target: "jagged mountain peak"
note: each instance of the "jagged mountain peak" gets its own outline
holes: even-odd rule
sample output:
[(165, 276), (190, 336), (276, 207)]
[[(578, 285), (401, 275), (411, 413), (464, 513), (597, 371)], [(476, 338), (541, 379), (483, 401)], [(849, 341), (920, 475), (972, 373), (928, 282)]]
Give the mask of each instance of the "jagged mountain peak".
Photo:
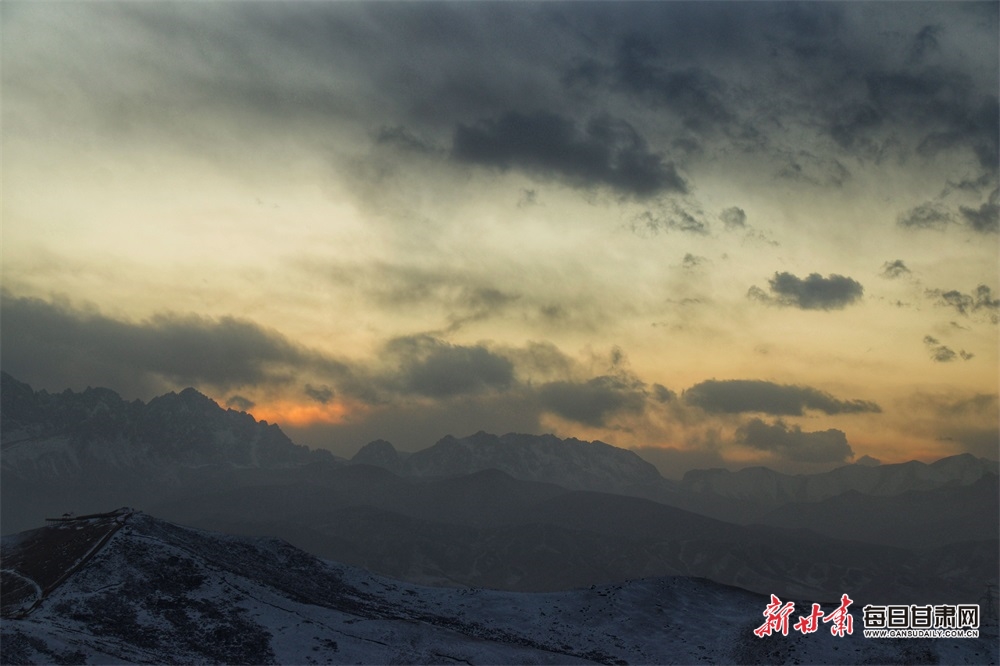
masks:
[(401, 473), (422, 476), (450, 476), (472, 473), (492, 468), (502, 471), (517, 479), (548, 482), (574, 489), (619, 491), (623, 489), (662, 482), (662, 478), (656, 468), (633, 452), (597, 441), (587, 442), (572, 438), (562, 439), (551, 434), (536, 435), (519, 433), (495, 434), (479, 431), (466, 437), (445, 436), (432, 446), (412, 454), (399, 465)]
[(251, 415), (222, 408), (215, 401), (193, 388), (158, 396), (147, 403), (138, 400), (128, 403), (111, 389), (91, 387), (81, 392), (68, 390), (58, 394), (37, 391), (4, 373), (3, 398), (0, 422), (5, 449), (2, 463), (4, 472), (24, 480), (44, 478), (82, 478), (95, 472), (103, 474), (125, 470), (142, 471), (156, 478), (174, 475), (177, 469), (213, 465), (248, 467), (269, 467), (303, 463), (318, 456), (306, 447), (296, 445), (276, 426), (256, 421)]
[(399, 453), (391, 443), (385, 440), (380, 439), (368, 443), (361, 448), (351, 459), (351, 464), (370, 465), (380, 467), (395, 472), (399, 470), (402, 458)]

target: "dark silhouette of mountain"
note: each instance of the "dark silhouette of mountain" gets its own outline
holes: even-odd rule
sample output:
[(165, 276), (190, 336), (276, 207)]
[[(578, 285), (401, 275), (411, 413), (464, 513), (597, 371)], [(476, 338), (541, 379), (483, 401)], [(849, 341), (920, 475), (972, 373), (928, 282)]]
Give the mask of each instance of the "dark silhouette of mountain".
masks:
[[(953, 544), (948, 554), (966, 553), (964, 563), (956, 565), (939, 549), (921, 552), (823, 536), (812, 530), (735, 525), (641, 498), (586, 491), (572, 491), (553, 485), (519, 480), (497, 470), (433, 480), (397, 476), (383, 469), (359, 465), (330, 470), (321, 483), (242, 487), (183, 499), (155, 507), (155, 512), (177, 522), (228, 532), (278, 536), (316, 554), (367, 568), (375, 572), (423, 584), (476, 586), (519, 591), (555, 591), (652, 575), (693, 575), (759, 592), (835, 599), (846, 584), (853, 593), (873, 600), (886, 595), (907, 602), (978, 593), (983, 581), (996, 577), (998, 538), (980, 534), (974, 541)], [(913, 578), (915, 569), (925, 570), (929, 576)]]
[(531, 435), (512, 433), (499, 436), (481, 432), (460, 439), (448, 435), (433, 445), (401, 459), (390, 443), (383, 441), (372, 442), (361, 449), (351, 462), (377, 465), (405, 475), (431, 478), (462, 475), (489, 469), (499, 470), (519, 479), (553, 483), (572, 489), (624, 492), (637, 487), (656, 486), (666, 483), (655, 467), (631, 451), (615, 447), (599, 441), (587, 442), (571, 438), (563, 440), (552, 435)]
[[(690, 470), (680, 482), (636, 487), (619, 492), (643, 497), (729, 522), (744, 524), (759, 523), (815, 527), (823, 523), (792, 520), (786, 523), (780, 516), (795, 516), (800, 506), (807, 512), (815, 512), (809, 505), (827, 500), (834, 504), (839, 496), (863, 495), (872, 497), (872, 504), (880, 504), (873, 498), (890, 498), (913, 492), (930, 492), (940, 488), (946, 497), (953, 490), (962, 497), (961, 488), (974, 485), (979, 479), (997, 477), (999, 462), (960, 453), (929, 464), (917, 461), (880, 465), (853, 464), (818, 474), (787, 475), (764, 467), (752, 467), (733, 472), (722, 469)], [(986, 522), (959, 518), (953, 540), (980, 538), (977, 526)], [(892, 506), (902, 524), (920, 523), (916, 511), (907, 511), (905, 502), (888, 502), (883, 506)], [(828, 532), (846, 538), (862, 538), (863, 530), (849, 537), (849, 530), (842, 532)], [(988, 504), (987, 516), (996, 514), (996, 500)], [(957, 498), (946, 502), (951, 505), (964, 501)], [(857, 517), (864, 521), (864, 511), (858, 510)], [(858, 501), (847, 499), (849, 505)], [(998, 530), (989, 530), (991, 536)], [(782, 506), (785, 510), (775, 513)]]
[(942, 459), (930, 464), (917, 461), (874, 466), (862, 465), (848, 465), (823, 473), (808, 475), (787, 475), (762, 467), (753, 467), (734, 472), (722, 469), (692, 470), (685, 474), (681, 486), (688, 491), (776, 507), (791, 502), (816, 502), (851, 491), (877, 496), (892, 496), (915, 490), (930, 490), (950, 485), (971, 485), (984, 475), (1000, 473), (1000, 463), (966, 453)]
[[(315, 557), (276, 539), (229, 536), (186, 528), (140, 513), (125, 510), (91, 518), (61, 522), (3, 539), (4, 581), (20, 580), (23, 594), (4, 606), (0, 658), (3, 663), (413, 663), (559, 664), (564, 663), (754, 663), (799, 661), (805, 663), (987, 663), (997, 655), (997, 638), (875, 641), (863, 639), (860, 603), (851, 607), (855, 629), (851, 635), (835, 638), (825, 626), (815, 634), (792, 633), (761, 639), (754, 635), (769, 597), (689, 577), (652, 578), (546, 595), (413, 586)], [(795, 599), (798, 614), (806, 614), (811, 599)], [(43, 586), (41, 571), (58, 583)], [(69, 540), (78, 546), (71, 552), (59, 546)]]
[(392, 444), (385, 440), (375, 440), (365, 445), (351, 458), (350, 462), (354, 464), (362, 464), (376, 466), (392, 471), (399, 471), (402, 465), (402, 458)]
[(985, 474), (969, 486), (956, 484), (925, 491), (912, 491), (890, 496), (877, 496), (851, 491), (818, 502), (785, 504), (761, 517), (758, 522), (774, 526), (807, 528), (835, 538), (848, 539), (912, 548), (925, 548), (974, 539), (998, 538), (1000, 529), (1000, 491), (997, 474)]
[(332, 459), (332, 455), (294, 444), (277, 426), (258, 421), (244, 412), (222, 409), (218, 404), (192, 388), (158, 397), (145, 404), (140, 401), (127, 402), (110, 389), (89, 388), (79, 394), (68, 390), (58, 394), (32, 391), (29, 386), (15, 380), (6, 373), (0, 373), (0, 424), (3, 438), (4, 468), (16, 471), (21, 479), (36, 479), (112, 469), (139, 469), (147, 471), (179, 466), (230, 465), (234, 466), (273, 467), (298, 464), (318, 459)]
[[(380, 440), (364, 445), (350, 462), (377, 466), (408, 477), (425, 478), (453, 477), (491, 469), (500, 470), (518, 479), (553, 483), (569, 489), (598, 491), (644, 498), (729, 522), (781, 524), (779, 519), (767, 517), (780, 506), (813, 503), (851, 493), (890, 498), (909, 492), (957, 489), (997, 475), (999, 463), (963, 453), (928, 464), (916, 461), (875, 466), (851, 464), (831, 471), (809, 475), (787, 475), (759, 466), (732, 472), (723, 469), (691, 470), (679, 483), (662, 478), (657, 469), (633, 452), (600, 442), (585, 442), (570, 438), (563, 440), (551, 435), (534, 436), (511, 433), (499, 436), (481, 432), (465, 438), (446, 437), (430, 447), (410, 454), (401, 454), (388, 441)], [(980, 538), (980, 532), (975, 531), (982, 521), (960, 521), (952, 540)], [(900, 511), (905, 510), (905, 502), (892, 503)], [(797, 509), (789, 507), (786, 513), (793, 516)], [(806, 526), (793, 521), (788, 525)]]

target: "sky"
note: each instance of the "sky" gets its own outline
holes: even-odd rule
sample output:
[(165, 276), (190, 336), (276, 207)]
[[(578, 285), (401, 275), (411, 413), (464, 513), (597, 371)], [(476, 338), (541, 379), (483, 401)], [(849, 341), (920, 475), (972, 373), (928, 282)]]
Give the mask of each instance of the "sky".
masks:
[(137, 400), (193, 386), (221, 404), (279, 424), (297, 442), (349, 457), (368, 441), (385, 438), (402, 450), (420, 450), (448, 434), (546, 432), (634, 449), (672, 477), (692, 468), (764, 465), (786, 472), (815, 472), (854, 462), (930, 460), (961, 453), (998, 458), (1000, 276), (998, 272), (998, 6), (996, 2), (861, 3), (675, 2), (9, 2), (2, 3), (2, 281), (0, 365), (15, 377), (48, 392), (102, 385)]

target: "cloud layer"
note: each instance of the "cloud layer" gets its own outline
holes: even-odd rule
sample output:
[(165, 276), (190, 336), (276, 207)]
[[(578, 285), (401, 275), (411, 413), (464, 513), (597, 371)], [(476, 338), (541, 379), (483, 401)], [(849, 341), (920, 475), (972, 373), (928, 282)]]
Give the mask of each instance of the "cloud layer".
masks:
[(553, 113), (539, 112), (528, 114), (510, 112), (498, 118), (481, 121), (474, 125), (459, 125), (455, 131), (452, 150), (453, 158), (459, 161), (504, 169), (519, 168), (542, 177), (554, 177), (564, 180), (572, 186), (586, 189), (605, 186), (623, 194), (641, 197), (670, 192), (686, 192), (687, 186), (673, 164), (664, 160), (663, 156), (650, 151), (646, 141), (625, 121), (604, 116), (591, 120), (582, 128), (577, 128), (572, 120)]
[(998, 260), (1000, 9), (995, 3), (520, 3), (14, 3), (4, 9), (4, 288), (2, 321), (4, 370), (51, 390), (102, 383), (136, 398), (193, 385), (236, 408), (317, 415), (315, 430), (296, 420), (310, 445), (343, 446), (370, 435), (406, 447), (477, 429), (543, 431), (671, 451), (663, 460), (827, 466), (849, 458), (849, 446), (886, 461), (966, 446), (982, 450), (987, 421), (910, 431), (922, 413), (907, 396), (933, 387), (951, 397), (992, 393), (997, 383)]
[(808, 386), (786, 385), (760, 380), (707, 380), (691, 387), (682, 394), (685, 401), (709, 412), (726, 413), (762, 413), (779, 416), (784, 415), (802, 416), (807, 409), (829, 414), (858, 413), (877, 413), (882, 410), (876, 403), (864, 400), (840, 400), (827, 393)]
[(770, 452), (781, 458), (799, 462), (824, 463), (845, 462), (854, 457), (854, 453), (847, 440), (845, 433), (836, 429), (813, 432), (805, 432), (798, 426), (789, 426), (779, 420), (772, 424), (768, 424), (759, 419), (753, 419), (738, 430), (737, 437), (739, 442), (755, 449)]
[(819, 273), (812, 273), (803, 279), (787, 272), (777, 272), (769, 281), (770, 294), (755, 286), (749, 290), (748, 295), (752, 299), (769, 304), (809, 310), (832, 310), (841, 309), (863, 298), (864, 290), (861, 284), (851, 278), (839, 275), (831, 275), (825, 279)]

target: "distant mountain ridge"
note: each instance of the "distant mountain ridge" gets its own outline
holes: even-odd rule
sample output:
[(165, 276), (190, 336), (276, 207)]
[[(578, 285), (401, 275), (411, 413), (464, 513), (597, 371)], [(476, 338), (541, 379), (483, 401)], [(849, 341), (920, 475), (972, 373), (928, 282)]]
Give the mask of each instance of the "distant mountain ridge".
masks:
[(186, 497), (152, 508), (155, 513), (175, 522), (228, 533), (279, 536), (312, 553), (414, 583), (445, 586), (464, 585), (516, 591), (559, 591), (653, 575), (693, 575), (757, 592), (836, 599), (848, 579), (852, 593), (872, 601), (887, 595), (906, 603), (945, 599), (950, 595), (979, 594), (981, 583), (997, 572), (997, 529), (977, 529), (968, 534), (958, 530), (947, 543), (927, 543), (921, 552), (823, 536), (811, 530), (727, 523), (646, 499), (589, 491), (571, 491), (559, 486), (515, 479), (499, 469), (436, 479), (400, 476), (368, 465), (350, 465), (329, 470), (323, 477), (288, 485), (250, 485)]
[(379, 440), (363, 446), (350, 462), (376, 465), (404, 475), (424, 477), (438, 477), (464, 475), (491, 469), (499, 470), (519, 479), (552, 483), (571, 489), (621, 492), (631, 488), (663, 483), (664, 479), (656, 468), (634, 452), (597, 441), (589, 442), (571, 438), (563, 440), (553, 435), (535, 435), (512, 433), (499, 436), (481, 431), (462, 439), (447, 435), (432, 446), (403, 458), (388, 441)]
[(250, 414), (225, 409), (193, 388), (157, 397), (148, 402), (123, 400), (116, 392), (105, 388), (88, 388), (80, 393), (69, 390), (58, 393), (40, 392), (0, 371), (0, 506), (4, 533), (19, 530), (48, 516), (70, 510), (88, 512), (115, 505), (140, 505), (166, 495), (189, 492), (191, 484), (214, 484), (236, 469), (278, 470), (310, 464), (336, 464), (331, 453), (294, 444), (277, 425), (257, 421)]
[(752, 467), (733, 472), (723, 469), (691, 470), (684, 475), (681, 485), (685, 490), (696, 493), (704, 493), (732, 499), (778, 504), (794, 502), (817, 502), (851, 491), (877, 496), (895, 496), (911, 491), (931, 490), (950, 485), (968, 486), (988, 475), (1000, 475), (1000, 463), (966, 453), (941, 459), (929, 464), (918, 461), (874, 466), (848, 465), (826, 472), (809, 475), (788, 475), (763, 467)]
[[(349, 463), (377, 466), (403, 476), (423, 478), (455, 477), (495, 469), (521, 480), (551, 483), (573, 490), (588, 490), (641, 497), (730, 522), (747, 523), (758, 521), (779, 507), (815, 503), (849, 493), (891, 498), (908, 493), (970, 487), (984, 479), (996, 478), (1000, 471), (998, 462), (962, 453), (929, 464), (917, 461), (873, 466), (852, 464), (818, 474), (788, 475), (763, 467), (752, 467), (733, 472), (723, 469), (690, 470), (680, 482), (663, 478), (657, 469), (634, 452), (597, 441), (587, 442), (571, 438), (563, 440), (553, 435), (530, 435), (511, 433), (499, 436), (481, 431), (465, 438), (445, 437), (432, 446), (413, 453), (398, 452), (389, 441), (377, 440), (362, 447)], [(766, 522), (781, 520), (777, 515)]]
[(3, 469), (26, 481), (96, 472), (103, 474), (114, 469), (165, 473), (175, 466), (192, 467), (211, 465), (257, 467), (277, 467), (304, 463), (319, 459), (333, 459), (331, 454), (295, 444), (275, 425), (256, 421), (250, 414), (225, 409), (193, 388), (157, 397), (146, 403), (138, 400), (127, 402), (111, 389), (90, 388), (78, 393), (69, 390), (56, 394), (34, 390), (4, 372), (0, 372), (0, 426)]

